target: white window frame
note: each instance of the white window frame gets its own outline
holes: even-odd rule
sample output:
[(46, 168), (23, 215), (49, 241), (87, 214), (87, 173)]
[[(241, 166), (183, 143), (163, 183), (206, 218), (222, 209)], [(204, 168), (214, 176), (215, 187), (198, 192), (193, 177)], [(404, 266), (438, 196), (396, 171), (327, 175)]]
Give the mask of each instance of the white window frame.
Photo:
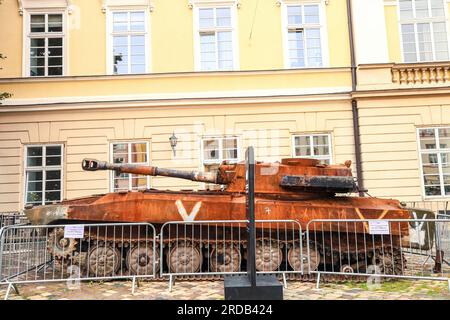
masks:
[[(145, 143), (146, 145), (147, 161), (145, 165), (150, 165), (150, 141), (140, 140), (135, 141), (127, 140), (122, 141), (119, 140), (115, 141), (110, 141), (110, 162), (113, 163), (113, 145), (116, 144), (128, 144), (128, 159), (131, 159), (131, 151), (130, 144), (132, 144)], [(117, 192), (115, 191), (114, 190), (114, 171), (110, 171), (110, 192)], [(138, 190), (133, 190), (131, 189), (132, 181), (132, 174), (129, 174), (128, 180), (128, 191), (136, 191)], [(147, 180), (146, 188), (149, 189), (151, 186), (151, 181), (150, 176), (146, 176)]]
[[(450, 27), (448, 21), (448, 0), (443, 0), (444, 10), (444, 17), (435, 18), (431, 17), (425, 18), (415, 18), (402, 20), (400, 16), (400, 4), (399, 0), (397, 0), (397, 6), (398, 28), (399, 32), (400, 42), (401, 59), (402, 63), (416, 63), (427, 62), (444, 61), (448, 60), (437, 60), (436, 57), (435, 44), (434, 37), (433, 22), (441, 22), (445, 23), (445, 28), (447, 35), (447, 49), (449, 60), (450, 58), (450, 33)], [(418, 39), (417, 24), (420, 23), (430, 23), (430, 30), (432, 49), (433, 59), (421, 61), (420, 58), (420, 52), (418, 46), (419, 42)], [(405, 62), (403, 43), (402, 24), (414, 24), (414, 32), (416, 52), (416, 62)], [(416, 8), (414, 3), (413, 6), (413, 16), (416, 17)], [(428, 0), (428, 4), (430, 7), (430, 0)]]
[[(61, 184), (60, 189), (60, 201), (64, 201), (64, 156), (65, 148), (64, 144), (60, 143), (54, 143), (50, 144), (30, 144), (24, 146), (24, 158), (23, 162), (24, 174), (24, 186), (23, 205), (27, 204), (28, 184), (28, 177), (27, 172), (32, 171), (43, 171), (42, 184), (42, 205), (45, 204), (45, 191), (46, 175), (46, 171), (60, 170), (61, 174), (60, 175)], [(45, 166), (46, 152), (46, 147), (51, 147), (53, 146), (57, 146), (61, 147), (61, 164), (58, 166)], [(30, 170), (27, 162), (28, 158), (27, 152), (29, 147), (42, 147), (42, 166), (38, 167), (33, 167)]]
[[(113, 53), (113, 35), (144, 35), (145, 51), (145, 73), (151, 73), (151, 63), (152, 59), (151, 52), (151, 42), (149, 38), (151, 34), (150, 23), (149, 6), (124, 6), (114, 7), (110, 6), (112, 7), (107, 7), (105, 14), (106, 14), (106, 69), (108, 75), (132, 75), (137, 73), (114, 74), (114, 69), (113, 64), (114, 60)], [(137, 31), (139, 32), (131, 31), (113, 33), (113, 12), (140, 12), (144, 11), (144, 24), (145, 28), (144, 31)]]
[[(420, 169), (420, 178), (422, 190), (423, 199), (450, 198), (450, 195), (445, 195), (445, 190), (443, 180), (442, 162), (440, 154), (443, 153), (450, 153), (450, 148), (445, 149), (441, 149), (439, 140), (438, 129), (446, 128), (450, 128), (450, 126), (432, 126), (428, 127), (420, 127), (416, 128), (416, 134), (417, 138), (419, 159)], [(441, 193), (441, 195), (426, 195), (424, 178), (423, 165), (422, 154), (429, 154), (434, 153), (438, 155), (438, 165)], [(421, 147), (420, 130), (427, 130), (427, 129), (435, 131), (436, 143), (436, 149), (426, 149), (423, 151)]]
[[(213, 3), (199, 3), (193, 4), (193, 27), (194, 49), (194, 65), (195, 71), (210, 71), (208, 72), (215, 71), (235, 71), (240, 69), (239, 54), (238, 24), (237, 17), (237, 1), (218, 1)], [(232, 45), (233, 55), (233, 68), (229, 70), (224, 70), (219, 68), (212, 70), (202, 70), (201, 61), (200, 34), (201, 30), (199, 24), (199, 10), (207, 8), (230, 8), (231, 20)], [(216, 32), (221, 30), (216, 28), (209, 31)], [(218, 60), (216, 60), (216, 64), (218, 64)]]
[[(68, 52), (69, 54), (68, 41), (68, 20), (67, 18), (68, 12), (67, 8), (50, 8), (48, 9), (24, 9), (24, 16), (22, 29), (23, 33), (23, 42), (22, 65), (22, 76), (25, 77), (35, 78), (48, 77), (59, 77), (69, 75)], [(62, 75), (55, 75), (33, 76), (30, 75), (30, 38), (44, 38), (61, 37), (63, 40), (63, 46), (62, 50), (63, 54), (63, 60)], [(38, 33), (31, 35), (31, 15), (36, 15), (43, 14), (41, 15), (55, 14), (62, 14), (62, 21), (63, 31), (60, 33)], [(45, 73), (49, 72), (45, 66)]]
[[(228, 160), (227, 159), (223, 159), (223, 140), (226, 139), (235, 138), (237, 143), (237, 159), (235, 160), (230, 160), (230, 163), (235, 163), (239, 162), (241, 158), (240, 137), (235, 135), (214, 135), (212, 136), (202, 136), (200, 140), (201, 148), (200, 146), (201, 158), (201, 165), (203, 168), (208, 165), (221, 164), (224, 160)], [(207, 140), (212, 140), (214, 139), (218, 139), (219, 143), (219, 159), (212, 159), (208, 160), (204, 158), (204, 141)]]
[[(331, 133), (300, 133), (292, 135), (291, 141), (292, 155), (293, 158), (304, 158), (322, 160), (329, 160), (329, 164), (333, 164), (333, 142)], [(295, 149), (296, 147), (295, 142), (295, 138), (298, 137), (310, 137), (310, 150), (314, 150), (313, 137), (315, 137), (316, 136), (326, 136), (328, 137), (329, 145), (329, 155), (327, 156), (297, 156), (295, 153)]]
[[(296, 69), (319, 68), (325, 68), (329, 67), (329, 55), (328, 38), (327, 25), (326, 4), (326, 0), (280, 0), (281, 7), (281, 11), (282, 33), (282, 43), (284, 59), (284, 69)], [(314, 4), (319, 5), (319, 23), (321, 42), (322, 62), (322, 66), (318, 67), (319, 66), (308, 66), (307, 57), (305, 54), (305, 67), (294, 68), (290, 66), (289, 44), (288, 37), (288, 20), (287, 7), (297, 5), (312, 5)], [(306, 54), (306, 47), (305, 52)]]

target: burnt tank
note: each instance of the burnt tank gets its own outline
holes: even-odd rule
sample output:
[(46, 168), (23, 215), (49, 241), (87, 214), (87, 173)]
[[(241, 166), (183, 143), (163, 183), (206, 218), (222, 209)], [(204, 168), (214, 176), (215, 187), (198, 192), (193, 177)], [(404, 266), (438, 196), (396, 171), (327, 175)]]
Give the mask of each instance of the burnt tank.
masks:
[[(246, 168), (244, 162), (232, 164), (225, 162), (220, 165), (217, 172), (184, 171), (141, 165), (109, 163), (92, 159), (83, 159), (82, 168), (87, 171), (112, 170), (118, 173), (173, 177), (223, 186), (220, 190), (188, 191), (176, 191), (151, 189), (131, 192), (116, 192), (63, 201), (56, 204), (26, 208), (25, 212), (32, 224), (44, 224), (118, 222), (149, 222), (156, 226), (158, 233), (160, 226), (169, 221), (217, 221), (246, 219)], [(312, 219), (410, 219), (410, 213), (396, 200), (357, 196), (358, 189), (351, 171), (351, 162), (335, 165), (325, 165), (314, 159), (287, 158), (275, 163), (257, 162), (255, 166), (255, 220), (297, 220), (304, 232)], [(314, 223), (309, 226), (309, 231), (314, 233), (307, 244), (305, 234), (301, 237), (291, 236), (292, 232), (287, 224), (281, 229), (267, 230), (267, 224), (257, 224), (256, 268), (260, 271), (271, 271), (287, 268), (291, 270), (327, 269), (324, 257), (332, 256), (343, 265), (336, 268), (351, 265), (365, 266), (368, 256), (361, 258), (361, 248), (373, 253), (369, 261), (381, 261), (386, 273), (402, 273), (395, 266), (402, 266), (401, 245), (402, 236), (408, 233), (408, 223), (398, 223), (391, 230), (390, 241), (383, 243), (382, 237), (375, 241), (368, 234), (367, 226), (363, 223), (348, 224), (342, 233), (342, 224), (335, 222), (324, 225)], [(181, 261), (170, 257), (188, 256), (190, 270), (200, 271), (205, 267), (213, 271), (237, 271), (243, 263), (246, 239), (237, 234), (229, 245), (216, 246), (217, 233), (211, 239), (203, 240), (183, 241), (169, 238), (170, 246), (159, 242), (157, 252), (149, 251), (123, 255), (127, 266), (137, 265), (137, 261), (127, 261), (131, 259), (142, 259), (142, 254), (147, 255), (145, 263), (149, 264), (163, 252), (168, 270), (187, 270)], [(55, 259), (69, 259), (74, 252), (86, 251), (89, 256), (95, 248), (73, 239), (64, 239), (64, 232), (56, 227), (52, 232), (48, 246)], [(110, 250), (117, 250), (116, 245), (109, 234), (101, 234), (105, 239), (101, 246), (110, 246)], [(389, 252), (391, 270), (387, 270), (383, 258), (378, 257), (381, 247), (383, 254)], [(298, 259), (301, 241), (304, 249), (308, 246), (309, 259)], [(204, 262), (209, 258), (205, 250), (219, 252), (222, 258)], [(343, 245), (336, 251), (332, 245), (334, 240)], [(131, 234), (129, 252), (134, 247)], [(392, 248), (386, 248), (386, 243), (392, 244)], [(208, 234), (206, 229), (202, 235)], [(358, 247), (359, 242), (365, 244)]]

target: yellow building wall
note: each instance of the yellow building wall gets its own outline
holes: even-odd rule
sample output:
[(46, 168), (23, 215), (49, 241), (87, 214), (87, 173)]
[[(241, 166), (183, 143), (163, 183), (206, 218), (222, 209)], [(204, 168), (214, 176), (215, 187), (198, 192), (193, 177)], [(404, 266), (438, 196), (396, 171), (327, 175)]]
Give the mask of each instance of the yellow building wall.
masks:
[(22, 77), (22, 18), (18, 12), (18, 5), (17, 1), (8, 0), (10, 1), (3, 1), (0, 5), (0, 53), (6, 57), (6, 59), (0, 59), (0, 77)]
[[(21, 209), (23, 205), (24, 175), (23, 163), (24, 145), (34, 143), (61, 143), (65, 144), (64, 182), (64, 197), (71, 198), (98, 193), (109, 192), (109, 172), (86, 172), (81, 170), (81, 160), (86, 157), (110, 160), (109, 142), (121, 140), (143, 140), (150, 141), (150, 158), (153, 165), (164, 167), (192, 170), (201, 169), (200, 146), (201, 137), (205, 135), (218, 135), (229, 134), (238, 135), (241, 139), (240, 149), (242, 154), (247, 146), (252, 145), (256, 147), (256, 155), (259, 160), (278, 161), (282, 158), (292, 156), (292, 135), (298, 133), (330, 132), (332, 136), (332, 150), (334, 162), (342, 163), (348, 160), (354, 161), (351, 106), (348, 100), (328, 100), (291, 103), (218, 106), (190, 107), (168, 107), (139, 109), (128, 107), (126, 113), (119, 109), (109, 109), (107, 113), (100, 110), (52, 111), (28, 112), (25, 118), (23, 113), (10, 113), (0, 116), (0, 212)], [(199, 188), (199, 184), (174, 178), (153, 177), (151, 186), (162, 189)], [(174, 158), (168, 139), (174, 131), (179, 139), (177, 147), (177, 157)]]
[(401, 43), (399, 29), (398, 17), (397, 10), (398, 10), (397, 5), (385, 5), (384, 9), (385, 13), (386, 24), (387, 40), (388, 51), (389, 57), (390, 62), (400, 63), (402, 62), (401, 49)]
[(420, 163), (416, 131), (417, 127), (450, 125), (450, 97), (446, 95), (426, 98), (422, 97), (391, 98), (362, 100), (358, 102), (359, 109), (362, 157), (365, 185), (371, 195), (382, 197), (394, 197), (406, 201), (418, 201), (423, 199), (423, 194), (421, 186)]
[(68, 75), (97, 75), (106, 74), (106, 16), (101, 10), (102, 1), (82, 0), (75, 0), (72, 7), (73, 12), (67, 16), (69, 20), (68, 25), (69, 30), (68, 35), (68, 54), (69, 70)]
[[(150, 53), (148, 60), (151, 71), (157, 73), (194, 71), (194, 49), (193, 10), (189, 8), (187, 0), (168, 1), (164, 0), (153, 0), (154, 10), (149, 13)], [(276, 1), (245, 0), (237, 11), (237, 24), (240, 70), (267, 70), (284, 68), (284, 60), (282, 31), (282, 8), (276, 5)], [(73, 0), (72, 5), (72, 13), (68, 15), (68, 75), (100, 75), (106, 73), (106, 14), (101, 11), (102, 1), (84, 0)], [(9, 57), (0, 63), (3, 68), (0, 72), (2, 78), (22, 76), (22, 26), (24, 16), (20, 16), (18, 10), (18, 1), (2, 1), (0, 8), (0, 51)], [(346, 21), (346, 0), (334, 0), (325, 6), (327, 19), (326, 26), (330, 67), (341, 67), (350, 65), (348, 33)]]

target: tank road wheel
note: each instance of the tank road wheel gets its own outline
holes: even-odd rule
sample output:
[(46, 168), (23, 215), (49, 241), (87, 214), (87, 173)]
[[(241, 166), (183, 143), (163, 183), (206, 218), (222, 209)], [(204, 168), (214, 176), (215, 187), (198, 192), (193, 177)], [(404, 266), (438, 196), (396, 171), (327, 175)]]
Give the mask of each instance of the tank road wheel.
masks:
[(199, 272), (202, 264), (202, 258), (201, 251), (197, 244), (193, 244), (190, 242), (185, 242), (181, 241), (176, 243), (171, 247), (169, 252), (167, 256), (167, 263), (171, 273), (194, 273)]
[(288, 252), (288, 261), (290, 265), (294, 271), (301, 271), (303, 266), (303, 273), (309, 273), (309, 271), (314, 271), (318, 268), (320, 261), (320, 255), (311, 245), (309, 252), (310, 258), (308, 261), (308, 252), (306, 248), (302, 251), (299, 244), (295, 246), (291, 246)]
[(153, 245), (148, 243), (141, 243), (138, 245), (136, 245), (129, 250), (126, 257), (126, 265), (131, 274), (136, 275), (151, 275), (159, 271), (159, 252), (156, 248), (155, 252), (153, 249)]
[(227, 245), (224, 250), (223, 246), (216, 247), (211, 251), (210, 258), (210, 267), (213, 272), (236, 272), (240, 270), (241, 260), (241, 254), (238, 247), (234, 246)]
[(48, 235), (47, 248), (50, 253), (57, 258), (62, 259), (68, 258), (76, 250), (77, 240), (72, 238), (64, 238), (64, 228), (54, 228)]
[(120, 254), (118, 249), (108, 244), (102, 245), (95, 245), (90, 248), (88, 255), (87, 264), (89, 272), (91, 275), (99, 277), (105, 276), (105, 277), (113, 275), (117, 272), (121, 264), (121, 259)]
[(378, 267), (378, 271), (382, 274), (389, 275), (401, 275), (406, 267), (406, 259), (402, 255), (399, 249), (394, 248), (393, 252), (391, 249), (381, 250), (377, 249), (373, 258), (372, 259), (372, 264)]
[(273, 271), (279, 268), (281, 264), (282, 260), (282, 251), (280, 247), (274, 242), (270, 243), (268, 241), (264, 241), (258, 240), (256, 243), (256, 269), (259, 271)]

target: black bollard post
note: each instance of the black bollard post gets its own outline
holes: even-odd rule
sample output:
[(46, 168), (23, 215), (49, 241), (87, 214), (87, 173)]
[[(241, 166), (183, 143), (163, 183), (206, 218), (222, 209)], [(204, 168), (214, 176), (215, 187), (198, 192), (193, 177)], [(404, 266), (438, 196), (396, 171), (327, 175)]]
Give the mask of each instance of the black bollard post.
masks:
[(255, 205), (255, 197), (254, 193), (255, 187), (255, 164), (254, 149), (250, 146), (246, 151), (246, 193), (247, 235), (247, 275), (227, 275), (224, 279), (224, 290), (225, 300), (283, 300), (283, 287), (274, 274), (256, 274), (256, 255), (255, 251), (256, 247)]

